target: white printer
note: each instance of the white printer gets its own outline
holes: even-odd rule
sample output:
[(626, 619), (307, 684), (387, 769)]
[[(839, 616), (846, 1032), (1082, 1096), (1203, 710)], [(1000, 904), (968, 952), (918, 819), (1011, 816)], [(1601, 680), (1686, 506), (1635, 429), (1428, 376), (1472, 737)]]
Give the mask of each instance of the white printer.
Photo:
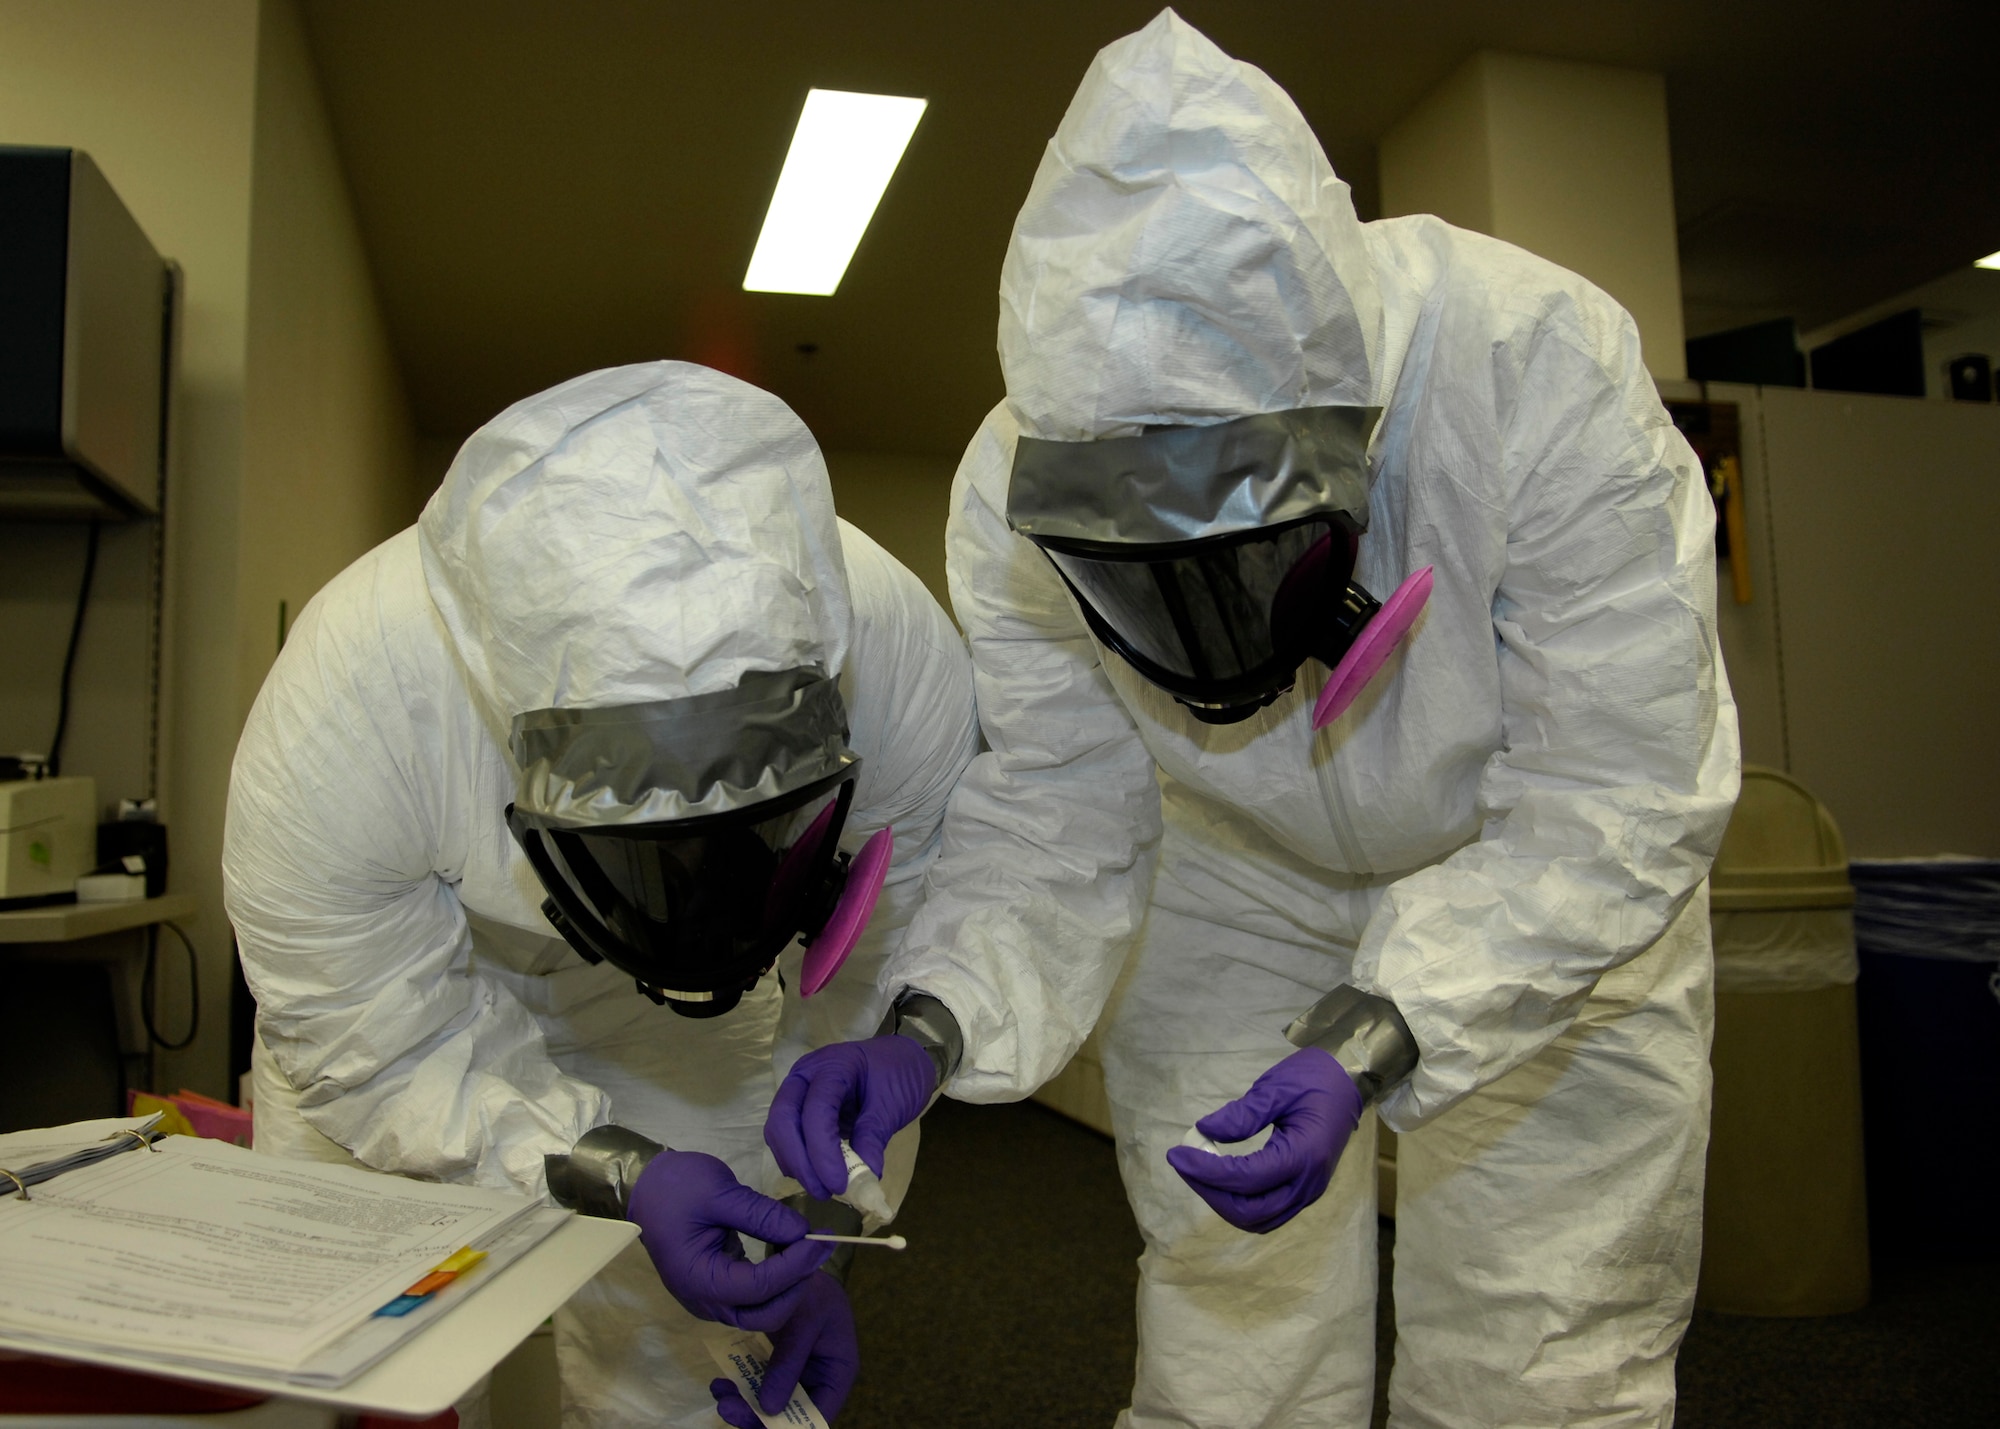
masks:
[(0, 908), (74, 898), (77, 879), (90, 872), (96, 862), (98, 811), (94, 779), (87, 777), (62, 777), (0, 781)]

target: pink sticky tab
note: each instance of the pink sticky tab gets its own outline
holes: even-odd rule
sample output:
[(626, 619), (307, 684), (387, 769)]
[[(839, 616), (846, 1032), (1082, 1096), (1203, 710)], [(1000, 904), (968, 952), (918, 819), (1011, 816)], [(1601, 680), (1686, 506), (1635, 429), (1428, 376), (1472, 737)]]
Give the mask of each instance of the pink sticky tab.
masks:
[(822, 989), (840, 969), (865, 929), (882, 889), (893, 852), (893, 829), (885, 827), (870, 838), (851, 864), (839, 902), (824, 928), (806, 949), (801, 971), (801, 997), (810, 997)]
[(1314, 730), (1324, 728), (1347, 710), (1388, 658), (1425, 606), (1433, 586), (1433, 568), (1428, 566), (1406, 578), (1351, 645), (1332, 672), (1315, 705), (1312, 721)]

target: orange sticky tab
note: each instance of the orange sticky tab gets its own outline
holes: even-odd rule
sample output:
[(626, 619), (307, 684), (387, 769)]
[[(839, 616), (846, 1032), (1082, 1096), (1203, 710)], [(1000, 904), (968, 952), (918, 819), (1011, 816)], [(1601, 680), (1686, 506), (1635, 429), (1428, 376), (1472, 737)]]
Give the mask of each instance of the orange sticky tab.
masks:
[(427, 1295), (447, 1284), (486, 1258), (486, 1253), (465, 1246), (441, 1262), (422, 1278), (403, 1292), (404, 1296), (419, 1297)]

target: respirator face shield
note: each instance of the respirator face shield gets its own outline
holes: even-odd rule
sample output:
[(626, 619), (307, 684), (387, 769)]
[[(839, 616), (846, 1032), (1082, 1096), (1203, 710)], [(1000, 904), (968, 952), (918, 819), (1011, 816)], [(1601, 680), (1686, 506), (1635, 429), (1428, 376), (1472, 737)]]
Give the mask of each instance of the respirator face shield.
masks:
[(839, 851), (861, 762), (846, 746), (845, 712), (833, 682), (813, 670), (747, 675), (737, 691), (623, 709), (539, 712), (516, 719), (513, 747), (522, 771), (517, 801), (507, 808), (507, 824), (548, 896), (542, 912), (587, 961), (608, 963), (634, 978), (641, 992), (687, 1016), (714, 1016), (731, 1010), (795, 939), (808, 944), (800, 992), (809, 996), (831, 979), (865, 927), (888, 867), (891, 833), (881, 829), (854, 858)]
[(1289, 690), (1307, 657), (1335, 664), (1380, 606), (1351, 580), (1358, 534), (1349, 518), (1334, 512), (1272, 528), (1166, 545), (1119, 545), (1046, 538), (1037, 541), (1075, 595), (1094, 634), (1138, 671), (1206, 721), (1227, 723), (1242, 718)]
[(1134, 436), (1075, 443), (1019, 437), (1008, 492), (1008, 524), (1044, 551), (1074, 595), (1095, 637), (1208, 724), (1240, 722), (1291, 689), (1305, 660), (1318, 659), (1334, 670), (1313, 712), (1316, 727), (1337, 718), (1409, 628), (1431, 588), (1429, 568), (1409, 578), (1388, 602), (1379, 602), (1353, 578), (1368, 511), (1367, 449), (1379, 408), (1321, 407), (1255, 415), (1205, 426), (1158, 427)]
[(642, 991), (688, 1015), (705, 1016), (729, 1011), (796, 938), (818, 938), (847, 892), (849, 860), (837, 850), (855, 786), (850, 773), (760, 807), (667, 823), (603, 827), (566, 827), (509, 806), (508, 824), (550, 897), (545, 913), (574, 948), (588, 960), (608, 962), (634, 978)]

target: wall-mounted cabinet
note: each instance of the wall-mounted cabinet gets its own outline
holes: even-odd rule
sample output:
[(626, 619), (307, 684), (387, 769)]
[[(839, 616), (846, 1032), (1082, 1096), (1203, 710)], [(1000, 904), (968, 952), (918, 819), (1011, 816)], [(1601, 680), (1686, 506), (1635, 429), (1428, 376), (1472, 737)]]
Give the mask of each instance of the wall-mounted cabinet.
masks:
[(171, 271), (88, 155), (77, 149), (0, 146), (0, 517), (69, 520), (123, 519), (157, 514), (161, 497), (173, 289)]

